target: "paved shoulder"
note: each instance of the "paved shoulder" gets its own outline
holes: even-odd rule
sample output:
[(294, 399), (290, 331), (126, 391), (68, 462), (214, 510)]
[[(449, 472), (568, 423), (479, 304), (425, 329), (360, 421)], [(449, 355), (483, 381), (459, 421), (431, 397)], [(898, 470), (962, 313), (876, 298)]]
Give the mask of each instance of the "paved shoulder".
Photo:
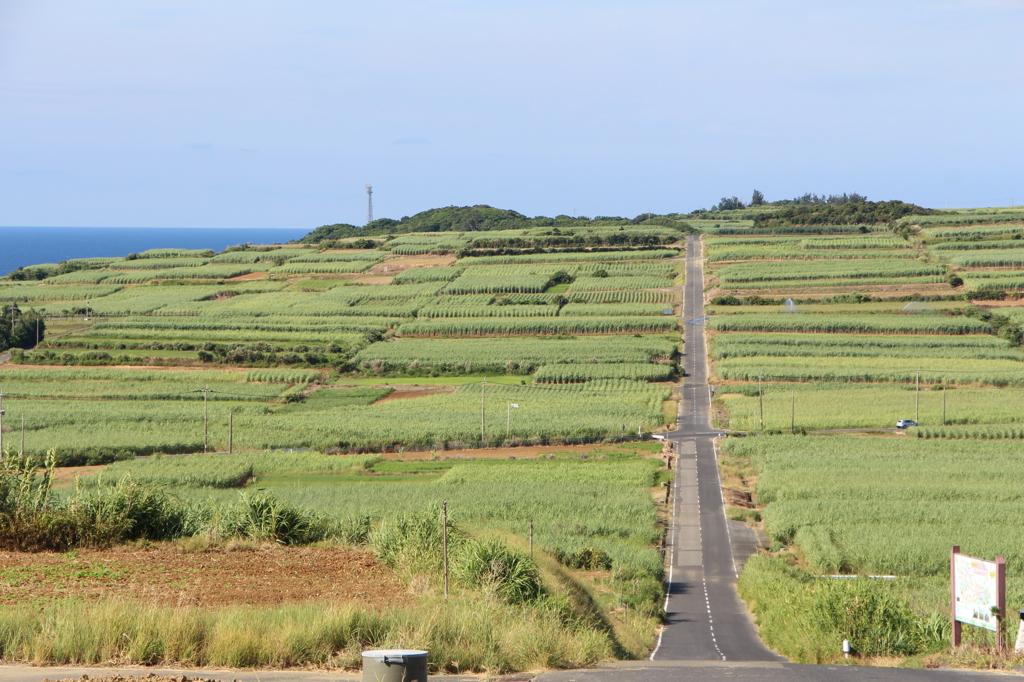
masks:
[(922, 670), (845, 666), (822, 666), (789, 664), (768, 662), (688, 661), (664, 661), (629, 667), (624, 665), (592, 670), (579, 670), (544, 673), (536, 677), (536, 682), (705, 682), (709, 680), (728, 680), (732, 682), (865, 682), (870, 679), (885, 682), (989, 682), (1007, 677), (1007, 673), (980, 671), (943, 670)]

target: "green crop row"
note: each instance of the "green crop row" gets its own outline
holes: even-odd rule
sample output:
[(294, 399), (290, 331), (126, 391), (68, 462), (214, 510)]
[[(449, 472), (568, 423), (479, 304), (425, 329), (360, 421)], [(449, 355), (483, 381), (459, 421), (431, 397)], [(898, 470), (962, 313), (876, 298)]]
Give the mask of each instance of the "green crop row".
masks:
[(864, 248), (860, 249), (842, 250), (838, 248), (814, 250), (798, 250), (788, 251), (768, 249), (757, 246), (752, 246), (747, 248), (733, 248), (713, 251), (708, 254), (707, 261), (714, 262), (754, 260), (760, 261), (765, 260), (824, 260), (877, 259), (882, 258), (911, 260), (917, 258), (918, 254), (910, 249), (904, 252), (875, 250)]
[(106, 270), (100, 270), (89, 269), (75, 271), (60, 275), (49, 277), (45, 280), (47, 285), (84, 284), (97, 284), (101, 282), (112, 275), (112, 271)]
[(708, 328), (717, 331), (804, 332), (834, 333), (839, 332), (961, 334), (985, 334), (992, 330), (987, 323), (975, 318), (931, 315), (893, 314), (808, 314), (752, 313), (717, 316), (708, 321)]
[(678, 256), (678, 251), (670, 249), (651, 250), (592, 252), (563, 252), (516, 255), (471, 257), (460, 259), (459, 264), (464, 266), (490, 264), (545, 263), (563, 262), (568, 263), (584, 261), (654, 260)]
[(965, 253), (961, 253), (954, 251), (942, 254), (953, 264), (962, 267), (1019, 267), (1024, 265), (1024, 242), (1022, 248), (1016, 249), (985, 251), (969, 251)]
[(454, 280), (462, 274), (465, 269), (460, 267), (420, 267), (409, 269), (401, 272), (394, 276), (392, 280), (392, 284), (402, 284), (432, 282), (448, 282)]
[(589, 277), (583, 276), (575, 279), (567, 290), (567, 296), (579, 292), (602, 291), (616, 291), (663, 288), (673, 286), (672, 280), (662, 277), (637, 276), (631, 277), (610, 276), (606, 277)]
[(179, 257), (168, 257), (166, 258), (143, 258), (132, 260), (116, 260), (109, 263), (106, 267), (117, 270), (137, 270), (168, 269), (182, 267), (197, 267), (205, 264), (209, 262), (209, 258)]
[[(481, 435), (481, 385), (464, 385), (449, 393), (430, 395), (417, 399), (342, 406), (314, 401), (275, 412), (265, 404), (242, 402), (210, 405), (208, 433), (213, 447), (219, 450), (227, 445), (229, 411), (233, 412), (234, 444), (239, 450), (252, 449), (355, 447), (376, 449), (411, 444), (434, 445), (449, 442), (477, 443)], [(26, 450), (37, 454), (54, 447), (62, 451), (126, 450), (133, 452), (185, 452), (203, 449), (203, 406), (191, 400), (25, 400), (4, 401), (9, 418), (18, 421), (26, 415)], [(667, 388), (636, 381), (602, 381), (579, 384), (531, 386), (488, 385), (485, 394), (487, 440), (503, 440), (506, 435), (506, 403), (520, 404), (509, 433), (514, 438), (601, 438), (618, 436), (625, 430), (649, 429), (665, 423), (661, 404), (671, 396)]]
[(1008, 574), (1024, 571), (1024, 549), (1006, 539), (1014, 536), (1017, 511), (1024, 500), (1024, 489), (1019, 485), (1024, 469), (1016, 442), (962, 442), (955, 449), (940, 441), (913, 439), (866, 439), (780, 436), (726, 441), (728, 454), (751, 459), (759, 471), (757, 497), (766, 508), (763, 514), (768, 535), (774, 540), (795, 544), (815, 571), (907, 575), (941, 575), (949, 570), (949, 547), (956, 545), (972, 556), (992, 557), (998, 554), (1006, 556)]
[(575, 292), (565, 295), (570, 303), (608, 304), (617, 303), (645, 304), (650, 303), (673, 303), (677, 298), (677, 292), (662, 290), (631, 290), (625, 291)]
[[(764, 428), (788, 430), (792, 424), (797, 429), (820, 430), (854, 428), (892, 428), (898, 419), (916, 419), (927, 428), (942, 426), (944, 404), (947, 424), (1024, 423), (1024, 390), (1016, 388), (1000, 388), (950, 387), (946, 390), (927, 390), (928, 384), (923, 376), (923, 388), (918, 395), (913, 385), (828, 383), (818, 384), (771, 383), (767, 381), (762, 384), (763, 398), (758, 400), (757, 384), (724, 386), (719, 387), (717, 399), (722, 399), (729, 414), (731, 428), (742, 430), (759, 430), (763, 410)], [(743, 389), (744, 396), (735, 392)]]
[(601, 379), (624, 379), (644, 381), (669, 381), (673, 375), (673, 369), (671, 365), (625, 363), (609, 364), (611, 363), (597, 364), (571, 363), (573, 364), (557, 364), (545, 365), (533, 375), (534, 381), (541, 383), (577, 383)]
[(642, 262), (608, 262), (548, 263), (497, 265), (475, 265), (466, 269), (468, 275), (505, 276), (538, 275), (551, 276), (561, 272), (574, 277), (591, 277), (600, 272), (612, 277), (632, 277), (637, 276), (668, 277), (674, 274), (676, 267), (675, 263), (660, 261), (646, 261)]
[(1024, 241), (1017, 239), (1007, 239), (1005, 240), (963, 241), (957, 241), (943, 242), (930, 245), (929, 249), (933, 251), (962, 251), (1024, 248)]
[(486, 317), (554, 317), (559, 315), (559, 308), (554, 305), (483, 305), (479, 306), (439, 306), (435, 307), (427, 306), (419, 310), (418, 315), (419, 319)]
[(463, 336), (486, 335), (576, 334), (599, 333), (642, 333), (675, 331), (679, 325), (675, 317), (624, 317), (582, 318), (493, 318), (485, 319), (465, 318), (440, 321), (404, 323), (398, 331), (404, 336)]
[(389, 255), (385, 252), (360, 250), (362, 251), (344, 252), (336, 252), (308, 253), (289, 258), (288, 264), (303, 263), (343, 262), (358, 261), (371, 261), (378, 262), (385, 259)]
[(414, 362), (425, 367), (451, 368), (467, 364), (484, 371), (503, 370), (510, 364), (514, 367), (561, 363), (646, 363), (656, 359), (672, 359), (676, 352), (676, 344), (662, 337), (612, 337), (584, 337), (572, 339), (542, 338), (518, 338), (510, 339), (492, 338), (443, 340), (427, 339), (400, 339), (372, 344), (358, 353), (354, 360), (359, 363), (382, 362), (391, 366), (406, 366)]
[(715, 274), (721, 283), (726, 284), (788, 280), (840, 279), (854, 279), (925, 276), (941, 274), (936, 266), (899, 259), (863, 259), (839, 264), (830, 261), (737, 263), (720, 268)]
[(563, 317), (590, 316), (613, 316), (664, 315), (667, 309), (669, 317), (673, 314), (673, 308), (671, 304), (647, 303), (571, 303), (562, 307), (558, 314)]
[(762, 334), (738, 333), (716, 334), (711, 340), (712, 358), (718, 360), (737, 357), (766, 356), (941, 358), (961, 359), (980, 358), (1024, 361), (1024, 355), (1005, 340), (990, 336), (976, 335), (932, 335), (824, 334), (805, 333), (797, 334), (778, 333)]
[(531, 293), (542, 292), (548, 285), (551, 277), (543, 275), (521, 275), (505, 276), (475, 275), (469, 272), (462, 275), (447, 285), (441, 292), (447, 294), (510, 293)]
[(108, 286), (104, 285), (92, 286), (57, 286), (40, 285), (36, 286), (23, 286), (6, 288), (0, 292), (0, 302), (53, 301), (77, 301), (103, 297), (122, 290), (122, 286)]
[(332, 262), (310, 262), (290, 263), (268, 269), (269, 274), (298, 274), (315, 273), (332, 274), (355, 273), (364, 271), (375, 265), (377, 261), (368, 260), (360, 261)]
[(1024, 385), (1024, 364), (1019, 360), (987, 359), (957, 359), (955, 363), (937, 357), (924, 361), (916, 357), (755, 357), (734, 357), (716, 362), (714, 372), (723, 379), (753, 381), (762, 375), (769, 380), (826, 381), (840, 380), (870, 382), (913, 382), (920, 367), (921, 382), (963, 384), (976, 382), (995, 386)]

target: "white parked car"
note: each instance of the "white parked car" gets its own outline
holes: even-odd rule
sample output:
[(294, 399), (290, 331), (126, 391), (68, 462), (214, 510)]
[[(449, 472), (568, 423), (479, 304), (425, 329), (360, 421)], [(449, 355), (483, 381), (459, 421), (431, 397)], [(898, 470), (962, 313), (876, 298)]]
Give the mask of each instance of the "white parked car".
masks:
[(901, 419), (896, 422), (896, 428), (903, 429), (914, 426), (918, 426), (918, 423), (916, 421), (905, 419)]

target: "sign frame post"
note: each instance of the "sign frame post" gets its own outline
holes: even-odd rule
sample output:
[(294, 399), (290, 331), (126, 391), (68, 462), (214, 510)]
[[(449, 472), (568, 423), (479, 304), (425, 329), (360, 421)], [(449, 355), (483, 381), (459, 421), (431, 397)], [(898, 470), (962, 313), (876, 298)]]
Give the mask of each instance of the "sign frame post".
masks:
[(954, 650), (961, 645), (962, 627), (956, 616), (956, 581), (955, 558), (960, 551), (960, 546), (954, 546), (951, 548), (950, 559), (951, 611), (951, 617), (952, 647)]
[(1004, 628), (1006, 624), (1006, 584), (1005, 559), (1001, 555), (991, 561), (960, 553), (960, 546), (952, 546), (950, 556), (951, 621), (951, 642), (954, 650), (962, 644), (962, 624), (966, 623), (995, 632), (996, 650), (1002, 654), (1006, 647)]

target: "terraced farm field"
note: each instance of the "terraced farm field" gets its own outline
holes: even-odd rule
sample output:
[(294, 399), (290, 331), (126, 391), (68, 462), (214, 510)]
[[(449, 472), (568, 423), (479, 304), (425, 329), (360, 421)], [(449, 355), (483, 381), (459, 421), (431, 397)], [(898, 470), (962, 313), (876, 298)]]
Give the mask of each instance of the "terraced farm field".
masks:
[[(156, 250), (121, 258), (30, 266), (20, 281), (0, 282), (0, 319), (39, 319), (39, 341), (0, 365), (4, 417), (0, 490), (32, 491), (16, 523), (0, 504), (0, 584), (8, 594), (33, 593), (33, 611), (17, 606), (0, 618), (0, 628), (36, 648), (39, 621), (107, 624), (90, 632), (118, 631), (122, 639), (103, 645), (91, 636), (75, 636), (65, 654), (78, 662), (134, 662), (226, 666), (357, 665), (366, 646), (428, 646), (451, 672), (585, 665), (612, 657), (642, 658), (652, 646), (663, 598), (661, 483), (671, 477), (649, 435), (675, 423), (679, 369), (680, 228), (615, 223), (569, 233), (548, 229), (408, 235), (364, 241), (362, 250), (340, 243), (233, 249), (223, 253)], [(250, 599), (229, 583), (247, 579), (250, 593), (267, 584), (228, 554), (275, 555), (264, 567), (295, 561), (296, 574), (308, 570), (311, 552), (345, 566), (349, 577), (334, 590), (302, 589), (294, 579), (277, 586), (280, 600)], [(451, 618), (443, 624), (433, 617), (443, 600), (440, 567), (440, 503), (447, 501), (451, 558)], [(157, 576), (112, 551), (90, 550), (83, 568), (75, 551), (138, 541), (161, 566)], [(38, 577), (73, 571), (82, 578), (67, 596), (89, 595), (89, 613), (61, 600)], [(314, 648), (299, 644), (340, 618), (375, 624)], [(165, 552), (179, 552), (222, 580), (217, 589), (178, 570)], [(203, 641), (182, 655), (172, 623), (183, 618)], [(43, 463), (82, 467), (76, 484), (46, 487), (72, 477), (35, 469)], [(10, 550), (45, 549), (61, 552), (47, 565)], [(60, 534), (21, 526), (56, 518)], [(0, 657), (21, 656), (26, 652), (0, 644)], [(388, 600), (370, 583), (392, 587)]]
[[(729, 515), (763, 527), (773, 546), (746, 565), (739, 589), (756, 613), (765, 639), (797, 661), (833, 661), (830, 640), (861, 637), (857, 650), (898, 657), (942, 649), (948, 638), (948, 567), (950, 546), (991, 560), (997, 554), (1007, 557), (1010, 600), (1024, 598), (1024, 564), (1012, 521), (1024, 508), (1013, 491), (1015, 439), (1024, 438), (1024, 350), (1023, 314), (1015, 303), (1024, 264), (1021, 224), (997, 212), (979, 224), (947, 214), (909, 218), (894, 233), (765, 234), (739, 227), (707, 236), (709, 358), (715, 378), (717, 416), (724, 427), (759, 435), (724, 440), (720, 460), (725, 485), (751, 494), (757, 511), (736, 506)], [(868, 602), (893, 608), (889, 616), (873, 615), (860, 625), (841, 626), (809, 614), (850, 611)], [(830, 574), (896, 576), (889, 580), (832, 581)], [(965, 638), (984, 647), (992, 641), (984, 633), (965, 627)], [(885, 622), (892, 631), (851, 635)], [(896, 420), (913, 420), (921, 425), (896, 430)], [(865, 429), (856, 436), (820, 432)]]

